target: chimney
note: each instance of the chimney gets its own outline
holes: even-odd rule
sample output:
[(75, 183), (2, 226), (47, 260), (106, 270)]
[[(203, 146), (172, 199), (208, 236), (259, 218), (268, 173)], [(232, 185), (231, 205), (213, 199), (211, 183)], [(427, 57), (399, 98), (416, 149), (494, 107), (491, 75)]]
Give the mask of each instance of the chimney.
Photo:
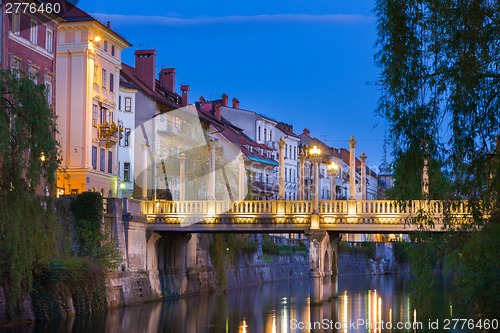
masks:
[(304, 128), (303, 133), (308, 136), (310, 136), (310, 130), (306, 128)]
[(162, 87), (168, 91), (173, 92), (175, 92), (175, 87), (176, 69), (174, 68), (163, 68), (160, 72), (159, 77), (160, 75), (160, 82)]
[(215, 107), (215, 115), (218, 120), (222, 119), (221, 118), (221, 105), (219, 104), (218, 103)]
[(182, 93), (182, 106), (187, 106), (188, 104), (188, 93), (190, 89), (189, 85), (184, 84), (180, 86)]
[(232, 101), (232, 108), (237, 109), (239, 109), (239, 100), (237, 98), (233, 98)]
[(107, 28), (111, 28), (111, 26), (110, 21), (107, 21)]
[(156, 50), (152, 49), (150, 50), (139, 50), (135, 51), (135, 59), (136, 75), (147, 87), (153, 91), (155, 91), (155, 82), (156, 60)]
[(224, 93), (222, 95), (222, 106), (224, 107), (228, 107), (228, 95)]

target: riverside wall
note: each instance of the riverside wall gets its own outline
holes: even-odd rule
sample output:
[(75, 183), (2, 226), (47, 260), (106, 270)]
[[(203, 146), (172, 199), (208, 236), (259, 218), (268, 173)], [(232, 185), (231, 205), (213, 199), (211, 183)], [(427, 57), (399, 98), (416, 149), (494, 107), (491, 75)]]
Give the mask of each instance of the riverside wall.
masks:
[[(122, 271), (108, 272), (105, 277), (107, 308), (114, 308), (136, 304), (158, 301), (170, 298), (181, 297), (213, 292), (282, 280), (309, 277), (309, 254), (305, 252), (298, 252), (285, 255), (263, 255), (261, 243), (255, 254), (241, 254), (225, 263), (223, 272), (217, 270), (213, 265), (207, 240), (209, 236), (205, 235), (206, 239), (199, 242), (197, 266), (193, 268), (174, 268), (150, 270)], [(339, 275), (376, 275), (409, 272), (409, 266), (396, 263), (393, 258), (392, 244), (379, 244), (371, 257), (349, 249), (342, 251), (338, 256), (338, 269)], [(19, 323), (28, 323), (36, 320), (31, 298), (29, 296), (24, 299), (22, 312)], [(6, 309), (7, 302), (4, 289), (0, 284), (0, 326), (7, 324)], [(59, 305), (66, 310), (63, 315), (70, 316), (77, 314), (74, 308), (72, 300), (70, 299)], [(220, 274), (224, 274), (224, 284), (220, 285)]]

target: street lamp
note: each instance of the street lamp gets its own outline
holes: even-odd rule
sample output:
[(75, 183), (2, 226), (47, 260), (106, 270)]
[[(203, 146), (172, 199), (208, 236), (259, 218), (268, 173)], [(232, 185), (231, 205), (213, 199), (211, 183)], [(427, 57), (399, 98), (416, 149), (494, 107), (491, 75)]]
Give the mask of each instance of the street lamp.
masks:
[(336, 178), (339, 167), (335, 162), (331, 162), (331, 163), (332, 164), (328, 165), (328, 169), (330, 178), (330, 199), (333, 200), (333, 195), (335, 187), (335, 178)]
[(309, 150), (309, 154), (314, 165), (314, 181), (313, 202), (313, 213), (318, 213), (318, 208), (319, 204), (318, 200), (319, 196), (319, 163), (321, 159), (321, 150), (316, 146), (312, 146), (314, 147)]

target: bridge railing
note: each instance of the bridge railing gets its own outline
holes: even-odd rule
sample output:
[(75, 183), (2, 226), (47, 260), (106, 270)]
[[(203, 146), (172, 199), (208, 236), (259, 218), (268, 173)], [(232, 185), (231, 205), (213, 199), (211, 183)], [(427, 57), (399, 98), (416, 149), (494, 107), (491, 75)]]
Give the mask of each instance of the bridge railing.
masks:
[(218, 214), (276, 214), (277, 210), (277, 205), (276, 201), (266, 200), (260, 201), (243, 201), (239, 202), (223, 201), (216, 201), (216, 208), (215, 213)]
[[(382, 200), (325, 200), (319, 202), (318, 211), (320, 215), (328, 217), (330, 222), (324, 223), (334, 223), (355, 217), (361, 218), (360, 223), (390, 223), (379, 221), (383, 219), (393, 219), (391, 223), (405, 223), (405, 219), (425, 212), (434, 218), (438, 223), (442, 223), (445, 216), (461, 216), (470, 215), (466, 202), (458, 202), (451, 205), (442, 201), (428, 201), (422, 200), (404, 201)], [(145, 215), (156, 216), (178, 216), (225, 215), (246, 216), (251, 215), (255, 217), (282, 214), (298, 217), (311, 214), (314, 212), (313, 202), (308, 200), (288, 201), (263, 200), (231, 201), (209, 201), (205, 200), (193, 201), (166, 201), (162, 200), (156, 201), (129, 200), (129, 209), (137, 212), (140, 205), (140, 212)]]
[(319, 213), (322, 214), (347, 214), (348, 212), (348, 201), (344, 200), (330, 200), (328, 201), (320, 201), (319, 208)]

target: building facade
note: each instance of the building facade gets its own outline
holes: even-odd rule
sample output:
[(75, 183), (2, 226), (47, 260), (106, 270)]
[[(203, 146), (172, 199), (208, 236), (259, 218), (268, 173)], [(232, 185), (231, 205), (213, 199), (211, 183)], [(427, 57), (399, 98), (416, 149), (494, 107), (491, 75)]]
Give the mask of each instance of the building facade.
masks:
[[(135, 127), (131, 131), (130, 138), (133, 138), (134, 158), (130, 161), (133, 172), (133, 178), (128, 182), (133, 183), (133, 198), (176, 199), (180, 197), (180, 185), (177, 180), (178, 170), (170, 170), (179, 166), (177, 156), (181, 151), (180, 145), (185, 143), (180, 137), (186, 122), (181, 115), (183, 111), (178, 110), (188, 105), (189, 85), (181, 85), (182, 96), (176, 93), (176, 68), (164, 68), (159, 72), (157, 80), (156, 63), (157, 50), (135, 50), (135, 62), (134, 66), (122, 64), (121, 79), (122, 85), (136, 88), (135, 99)], [(129, 162), (124, 160), (123, 166)]]
[(135, 130), (136, 94), (139, 87), (133, 84), (120, 80), (118, 102), (118, 113), (117, 117), (120, 134), (118, 142), (118, 153), (117, 157), (118, 163), (118, 184), (118, 196), (124, 198), (132, 197), (134, 184), (134, 170), (135, 148)]
[(118, 177), (117, 146), (120, 135), (120, 129), (117, 122), (119, 83), (121, 64), (121, 51), (131, 45), (108, 26), (103, 25), (85, 12), (75, 7), (65, 14), (66, 21), (60, 24), (57, 41), (57, 82), (56, 93), (58, 100), (56, 110), (59, 133), (58, 138), (62, 148), (62, 172), (58, 174), (57, 185), (59, 194), (76, 194), (86, 191), (98, 191), (104, 196), (117, 196)]
[[(47, 90), (47, 98), (49, 105), (55, 108), (56, 101), (55, 96), (56, 54), (57, 29), (63, 18), (56, 14), (39, 13), (39, 12), (33, 14), (28, 11), (21, 11), (17, 12), (11, 8), (7, 10), (5, 1), (0, 1), (0, 69), (10, 69), (18, 73), (22, 72), (28, 74), (37, 84), (44, 84)], [(38, 3), (37, 1), (29, 0), (24, 3)]]

